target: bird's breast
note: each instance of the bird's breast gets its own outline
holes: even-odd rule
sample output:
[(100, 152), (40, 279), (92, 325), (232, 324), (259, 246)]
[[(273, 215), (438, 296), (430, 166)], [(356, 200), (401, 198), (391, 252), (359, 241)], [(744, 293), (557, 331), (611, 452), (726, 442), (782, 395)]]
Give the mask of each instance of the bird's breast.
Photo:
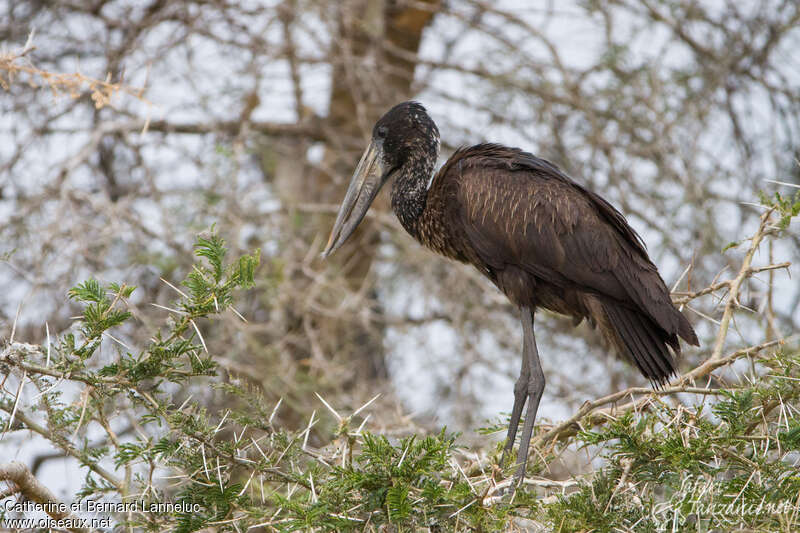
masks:
[(449, 258), (464, 262), (467, 260), (462, 251), (459, 249), (457, 240), (454, 235), (454, 230), (443, 217), (432, 215), (423, 218), (418, 225), (415, 237), (422, 244), (433, 251), (439, 254)]

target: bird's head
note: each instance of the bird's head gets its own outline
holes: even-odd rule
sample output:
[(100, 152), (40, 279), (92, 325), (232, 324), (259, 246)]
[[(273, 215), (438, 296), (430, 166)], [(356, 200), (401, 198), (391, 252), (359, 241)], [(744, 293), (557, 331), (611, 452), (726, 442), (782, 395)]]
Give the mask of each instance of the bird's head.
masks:
[(410, 101), (396, 105), (381, 117), (374, 126), (371, 140), (360, 160), (349, 185), (325, 249), (322, 255), (326, 257), (335, 251), (350, 237), (362, 220), (383, 185), (406, 166), (416, 166), (421, 158), (433, 158), (434, 163), (438, 153), (439, 143), (439, 130), (422, 105), (416, 102)]

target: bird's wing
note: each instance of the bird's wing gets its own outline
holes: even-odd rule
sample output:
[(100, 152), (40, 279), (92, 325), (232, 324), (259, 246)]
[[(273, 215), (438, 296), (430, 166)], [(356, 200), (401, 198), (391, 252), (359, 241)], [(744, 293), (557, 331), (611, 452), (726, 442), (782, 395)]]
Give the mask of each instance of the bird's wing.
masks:
[(621, 214), (603, 199), (580, 186), (549, 163), (524, 152), (491, 146), (497, 152), (465, 158), (453, 170), (458, 173), (457, 209), (468, 241), (476, 254), (493, 270), (500, 271), (509, 266), (520, 268), (553, 285), (580, 289), (643, 311), (668, 333), (694, 337), (687, 320), (673, 307), (665, 284), (647, 255), (640, 240)]

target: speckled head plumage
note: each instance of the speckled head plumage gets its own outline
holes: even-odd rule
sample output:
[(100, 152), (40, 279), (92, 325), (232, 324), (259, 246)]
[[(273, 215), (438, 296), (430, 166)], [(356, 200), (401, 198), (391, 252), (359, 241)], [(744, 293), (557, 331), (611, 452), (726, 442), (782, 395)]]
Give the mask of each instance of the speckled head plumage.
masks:
[(409, 101), (394, 106), (375, 123), (371, 140), (356, 169), (338, 213), (323, 256), (329, 255), (341, 246), (354, 231), (362, 220), (381, 187), (394, 176), (395, 180), (392, 196), (392, 205), (404, 226), (408, 228), (408, 221), (418, 216), (424, 208), (426, 189), (439, 152), (439, 130), (423, 106), (417, 102)]
[(408, 101), (396, 105), (384, 114), (375, 124), (372, 137), (373, 141), (382, 143), (384, 164), (390, 169), (398, 169), (415, 158), (432, 156), (434, 163), (438, 154), (440, 138), (438, 128), (425, 109), (420, 103), (413, 101)]

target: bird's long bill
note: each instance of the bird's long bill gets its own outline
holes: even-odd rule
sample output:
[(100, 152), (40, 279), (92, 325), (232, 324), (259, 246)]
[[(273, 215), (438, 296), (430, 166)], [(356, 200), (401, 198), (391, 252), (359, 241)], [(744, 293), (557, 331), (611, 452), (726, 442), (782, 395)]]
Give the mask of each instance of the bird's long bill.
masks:
[(344, 199), (341, 205), (327, 244), (321, 256), (326, 257), (335, 251), (350, 237), (364, 217), (370, 206), (380, 189), (383, 179), (381, 165), (382, 146), (372, 141), (365, 151), (356, 169), (349, 185)]

